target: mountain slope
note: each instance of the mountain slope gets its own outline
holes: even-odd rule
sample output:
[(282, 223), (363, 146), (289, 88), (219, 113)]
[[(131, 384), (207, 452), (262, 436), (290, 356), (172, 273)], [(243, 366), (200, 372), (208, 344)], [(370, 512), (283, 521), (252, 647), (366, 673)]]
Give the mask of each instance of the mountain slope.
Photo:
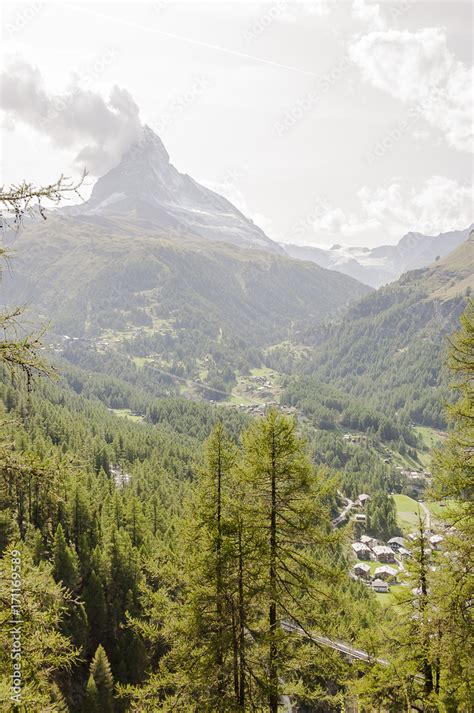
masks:
[(150, 128), (145, 126), (140, 141), (133, 144), (123, 157), (119, 165), (98, 180), (93, 189), (90, 199), (81, 206), (63, 209), (68, 214), (87, 216), (91, 219), (96, 218), (99, 223), (102, 218), (124, 218), (144, 227), (166, 229), (181, 232), (210, 240), (224, 241), (243, 247), (263, 249), (278, 253), (284, 253), (278, 244), (269, 239), (262, 230), (246, 217), (226, 199), (194, 181), (190, 176), (180, 174), (170, 162), (168, 154), (161, 140)]
[(287, 254), (296, 259), (309, 260), (323, 267), (341, 272), (374, 287), (391, 282), (399, 278), (405, 271), (426, 267), (438, 257), (447, 255), (466, 240), (473, 226), (465, 230), (442, 233), (437, 236), (430, 236), (412, 232), (405, 235), (397, 245), (384, 245), (371, 249), (336, 245), (329, 249), (324, 249), (311, 246), (282, 245)]
[(150, 332), (166, 329), (195, 329), (215, 340), (221, 330), (253, 345), (269, 344), (286, 336), (294, 323), (317, 324), (353, 300), (367, 293), (371, 289), (349, 277), (269, 252), (241, 249), (229, 244), (199, 240), (170, 231), (146, 230), (134, 223), (107, 219), (100, 225), (86, 216), (57, 215), (44, 222), (29, 226), (14, 243), (13, 274), (4, 278), (4, 292), (10, 302), (27, 302), (41, 315), (51, 320), (54, 330), (78, 336), (98, 334), (107, 329), (125, 332), (143, 327)]
[(466, 297), (474, 285), (474, 232), (469, 239), (453, 252), (430, 267), (406, 273), (398, 281), (379, 290), (349, 308), (340, 322), (334, 323), (327, 328), (307, 333), (307, 339), (315, 345), (314, 359), (307, 371), (328, 383), (333, 383), (355, 396), (365, 398), (367, 403), (408, 420), (439, 427), (444, 425), (443, 403), (447, 394), (447, 382), (442, 370), (442, 365), (448, 337), (457, 326), (458, 319), (466, 304)]
[[(53, 211), (46, 221), (31, 219), (19, 235), (10, 236), (10, 249), (15, 253), (12, 274), (5, 275), (2, 285), (5, 303), (28, 303), (35, 317), (50, 324), (53, 335), (88, 340), (87, 354), (67, 348), (68, 355), (95, 370), (107, 371), (120, 351), (125, 371), (151, 363), (158, 369), (205, 381), (227, 394), (238, 373), (262, 365), (262, 349), (335, 315), (340, 309), (369, 292), (370, 288), (344, 275), (289, 258), (280, 247), (222, 197), (182, 175), (170, 164), (168, 155), (160, 139), (145, 126), (141, 141), (130, 148), (119, 165), (97, 181), (89, 200), (81, 205)], [(61, 351), (61, 342), (55, 341), (55, 348)]]

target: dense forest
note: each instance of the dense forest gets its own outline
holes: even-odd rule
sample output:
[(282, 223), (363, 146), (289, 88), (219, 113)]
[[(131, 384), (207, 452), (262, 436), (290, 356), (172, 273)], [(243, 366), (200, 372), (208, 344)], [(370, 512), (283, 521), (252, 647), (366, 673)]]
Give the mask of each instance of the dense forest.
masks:
[[(2, 577), (0, 645), (0, 702), (4, 711), (117, 711), (295, 711), (307, 713), (345, 711), (469, 711), (474, 707), (472, 615), (473, 587), (473, 425), (474, 304), (469, 301), (449, 350), (451, 405), (444, 417), (448, 378), (441, 375), (442, 339), (435, 335), (431, 303), (423, 290), (438, 274), (415, 281), (413, 275), (350, 306), (346, 316), (308, 329), (296, 374), (288, 368), (303, 331), (291, 318), (298, 296), (282, 319), (276, 340), (291, 333), (293, 343), (280, 342), (272, 355), (269, 325), (253, 350), (251, 331), (218, 333), (213, 318), (199, 328), (206, 306), (193, 323), (174, 324), (172, 333), (121, 334), (117, 350), (85, 338), (54, 341), (49, 354), (42, 347), (43, 334), (18, 336), (20, 309), (2, 315), (4, 338), (0, 345), (0, 566)], [(399, 587), (391, 606), (383, 606), (372, 587), (354, 575), (350, 541), (362, 531), (356, 521), (340, 517), (363, 493), (369, 501), (361, 515), (366, 535), (384, 541), (402, 534), (394, 497), (406, 497), (407, 483), (401, 473), (427, 450), (411, 423), (442, 425), (450, 424), (444, 444), (435, 454), (429, 498), (439, 505), (443, 548), (428, 546), (428, 525), (419, 512), (412, 531), (410, 556), (403, 565), (404, 587)], [(285, 360), (280, 402), (260, 407), (258, 415), (238, 408), (227, 399), (236, 376), (272, 358)], [(202, 356), (212, 357), (209, 386), (223, 399), (182, 395), (179, 380), (190, 376)], [(465, 297), (447, 297), (440, 308), (442, 333), (448, 332), (466, 304)], [(170, 372), (146, 360), (151, 350), (168, 351)], [(395, 340), (401, 353), (398, 371), (387, 360)], [(270, 291), (263, 318), (275, 309)], [(270, 271), (291, 269), (271, 259)], [(84, 330), (94, 331), (86, 308)], [(409, 296), (398, 300), (405, 279)], [(317, 302), (317, 289), (302, 285)], [(411, 339), (406, 362), (403, 344)], [(108, 308), (102, 313), (110, 329)]]
[[(463, 619), (472, 581), (464, 568), (473, 542), (466, 539), (472, 527), (471, 503), (463, 495), (472, 474), (464, 453), (466, 412), (462, 403), (472, 405), (472, 383), (465, 379), (462, 400), (453, 415), (455, 428), (449, 445), (439, 455), (438, 497), (456, 501), (452, 549), (437, 558), (435, 579), (423, 549), (423, 532), (419, 538), (419, 553), (411, 565), (413, 581), (428, 579), (423, 595), (401, 602), (398, 614), (383, 613), (370, 592), (347, 576), (346, 534), (329, 526), (336, 499), (337, 472), (314, 463), (292, 420), (274, 411), (250, 423), (209, 405), (166, 400), (155, 405), (161, 416), (153, 426), (116, 417), (102, 403), (45, 379), (32, 389), (3, 375), (2, 500), (1, 542), (5, 572), (21, 561), (24, 700), (20, 710), (260, 710), (287, 695), (305, 710), (339, 710), (342, 701), (357, 695), (369, 705), (404, 705), (388, 671), (397, 670), (410, 700), (434, 711), (440, 700), (447, 710), (462, 710), (469, 700), (467, 632)], [(390, 668), (371, 666), (357, 673), (338, 653), (322, 650), (307, 637), (313, 632), (370, 647), (381, 656), (400, 656), (398, 636), (413, 654)], [(457, 343), (466, 344), (467, 364), (461, 346), (453, 354), (458, 369), (472, 368), (472, 316), (467, 315)], [(397, 627), (396, 640), (384, 637), (392, 617), (423, 604), (423, 620)], [(2, 698), (9, 700), (9, 629), (4, 627)], [(425, 626), (435, 611), (438, 636), (426, 649)], [(187, 434), (189, 421), (201, 423), (195, 434)], [(466, 658), (453, 654), (459, 643), (462, 638)], [(459, 479), (445, 478), (448, 467)], [(457, 551), (454, 569), (451, 552)]]

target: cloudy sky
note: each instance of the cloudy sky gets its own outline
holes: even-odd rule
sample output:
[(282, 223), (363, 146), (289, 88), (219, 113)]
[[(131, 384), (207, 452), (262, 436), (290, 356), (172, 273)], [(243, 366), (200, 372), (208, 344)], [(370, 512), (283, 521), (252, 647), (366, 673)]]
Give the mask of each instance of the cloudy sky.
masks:
[(2, 4), (2, 71), (0, 78), (1, 140), (1, 182), (8, 184), (24, 179), (46, 182), (63, 172), (77, 176), (85, 163), (94, 178), (115, 163), (145, 122), (162, 137), (175, 167), (227, 196), (275, 240), (320, 245), (372, 245), (397, 242), (409, 229), (431, 234), (467, 227), (472, 220), (472, 6), (471, 2), (407, 0), (373, 2), (369, 0), (327, 0), (255, 2), (184, 2), (173, 0), (146, 2), (43, 2), (35, 0)]

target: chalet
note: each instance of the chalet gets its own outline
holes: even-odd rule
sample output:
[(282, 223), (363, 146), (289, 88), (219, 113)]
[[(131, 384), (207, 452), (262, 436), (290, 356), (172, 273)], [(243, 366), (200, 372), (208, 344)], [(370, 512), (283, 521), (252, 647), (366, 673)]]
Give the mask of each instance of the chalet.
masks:
[(396, 582), (397, 574), (397, 570), (387, 565), (379, 567), (375, 570), (374, 574), (376, 578), (384, 580), (390, 582)]
[(372, 582), (372, 587), (373, 591), (381, 593), (385, 593), (389, 592), (389, 586), (387, 582), (380, 579), (377, 579)]
[(370, 559), (370, 551), (369, 547), (361, 542), (354, 542), (352, 545), (352, 549), (354, 553), (358, 559), (365, 560)]
[(411, 552), (410, 550), (403, 547), (402, 547), (398, 550), (398, 554), (402, 562), (411, 557)]
[(398, 551), (402, 548), (404, 547), (405, 541), (403, 537), (392, 537), (387, 543), (393, 550)]
[(357, 499), (358, 504), (359, 504), (364, 507), (369, 499), (370, 499), (370, 496), (367, 494), (363, 493), (359, 495)]
[(364, 579), (370, 579), (370, 565), (360, 562), (356, 564), (355, 564), (353, 568), (353, 570), (357, 577)]
[(354, 517), (354, 521), (357, 523), (365, 524), (367, 520), (367, 516), (363, 513), (356, 513)]
[(360, 542), (361, 542), (367, 546), (367, 547), (372, 548), (378, 544), (378, 541), (374, 538), (368, 535), (362, 535), (360, 538)]
[(391, 547), (384, 545), (378, 545), (374, 547), (373, 546), (372, 550), (376, 557), (378, 561), (385, 563), (395, 562), (395, 554)]
[(434, 534), (436, 535), (432, 535), (429, 539), (429, 542), (433, 550), (439, 550), (440, 548), (441, 542), (442, 542), (444, 538), (440, 535)]

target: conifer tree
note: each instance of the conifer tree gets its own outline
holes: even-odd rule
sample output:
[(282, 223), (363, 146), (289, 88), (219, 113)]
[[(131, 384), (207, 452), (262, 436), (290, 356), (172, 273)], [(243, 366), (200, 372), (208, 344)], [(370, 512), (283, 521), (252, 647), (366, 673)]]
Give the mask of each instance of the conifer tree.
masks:
[(236, 699), (238, 695), (234, 683), (234, 654), (233, 643), (231, 573), (234, 562), (229, 530), (229, 504), (232, 493), (232, 471), (235, 460), (235, 448), (222, 425), (217, 424), (205, 446), (205, 463), (199, 473), (197, 487), (182, 530), (183, 559), (179, 561), (183, 568), (181, 574), (184, 598), (175, 614), (170, 633), (173, 648), (165, 663), (176, 695), (166, 703), (171, 707), (188, 705), (193, 711), (192, 703), (199, 701), (202, 710), (225, 711), (238, 709)]
[(87, 682), (86, 687), (83, 706), (83, 713), (101, 713), (100, 709), (99, 696), (98, 689), (93, 676), (90, 674)]
[(444, 445), (434, 456), (434, 483), (430, 496), (444, 505), (435, 519), (444, 526), (442, 551), (431, 553), (424, 524), (420, 515), (416, 538), (411, 547), (413, 556), (406, 564), (409, 585), (398, 594), (395, 612), (381, 629), (384, 645), (389, 647), (384, 652), (390, 663), (389, 667), (375, 667), (364, 675), (358, 686), (362, 704), (428, 712), (474, 710), (474, 649), (472, 633), (472, 603), (474, 599), (474, 577), (472, 571), (474, 556), (474, 510), (472, 494), (474, 490), (474, 306), (471, 302), (461, 319), (461, 330), (453, 336), (448, 364), (459, 380), (453, 385), (461, 397), (449, 409), (452, 428)]
[(264, 418), (255, 421), (244, 435), (242, 467), (246, 495), (247, 525), (251, 530), (259, 561), (258, 598), (253, 600), (249, 627), (254, 633), (256, 646), (248, 665), (257, 684), (256, 698), (266, 702), (270, 713), (276, 713), (284, 696), (296, 695), (302, 700), (310, 700), (318, 695), (318, 674), (314, 670), (311, 677), (305, 679), (305, 673), (314, 666), (314, 650), (309, 642), (309, 634), (315, 627), (321, 632), (327, 629), (331, 608), (336, 602), (330, 584), (337, 579), (337, 567), (332, 563), (326, 567), (324, 556), (335, 539), (329, 532), (329, 514), (317, 490), (314, 471), (307, 454), (304, 442), (297, 435), (295, 422), (273, 410)]
[(92, 639), (96, 646), (103, 638), (107, 623), (107, 610), (104, 589), (101, 580), (93, 569), (90, 575), (83, 594)]
[(57, 582), (62, 582), (69, 590), (73, 591), (76, 589), (79, 579), (79, 568), (77, 556), (73, 549), (67, 543), (62, 526), (59, 522), (55, 533), (53, 547), (53, 571), (54, 577)]
[(440, 693), (442, 700), (449, 710), (474, 710), (474, 646), (472, 608), (474, 600), (474, 577), (472, 564), (474, 560), (474, 303), (471, 298), (461, 319), (461, 328), (452, 338), (448, 364), (456, 381), (453, 386), (459, 398), (448, 410), (451, 427), (447, 440), (434, 457), (434, 483), (432, 497), (443, 504), (441, 519), (445, 528), (441, 554), (434, 586), (434, 595), (443, 635), (440, 651)]
[(91, 683), (90, 689), (94, 697), (97, 690), (97, 698), (99, 710), (103, 713), (113, 713), (114, 709), (114, 683), (112, 674), (107, 656), (103, 647), (100, 643), (97, 648), (90, 666), (90, 678), (92, 678), (95, 684), (95, 688)]
[(19, 543), (9, 547), (0, 562), (0, 570), (8, 572), (14, 558), (21, 568), (21, 658), (22, 698), (17, 707), (11, 699), (13, 666), (18, 659), (12, 659), (11, 630), (12, 611), (2, 596), (0, 611), (0, 711), (48, 711), (62, 713), (67, 710), (58, 684), (63, 684), (65, 675), (79, 663), (80, 653), (62, 632), (66, 609), (74, 605), (69, 592), (60, 584), (54, 581), (50, 563), (41, 562), (39, 566), (34, 566), (31, 554), (26, 546)]

